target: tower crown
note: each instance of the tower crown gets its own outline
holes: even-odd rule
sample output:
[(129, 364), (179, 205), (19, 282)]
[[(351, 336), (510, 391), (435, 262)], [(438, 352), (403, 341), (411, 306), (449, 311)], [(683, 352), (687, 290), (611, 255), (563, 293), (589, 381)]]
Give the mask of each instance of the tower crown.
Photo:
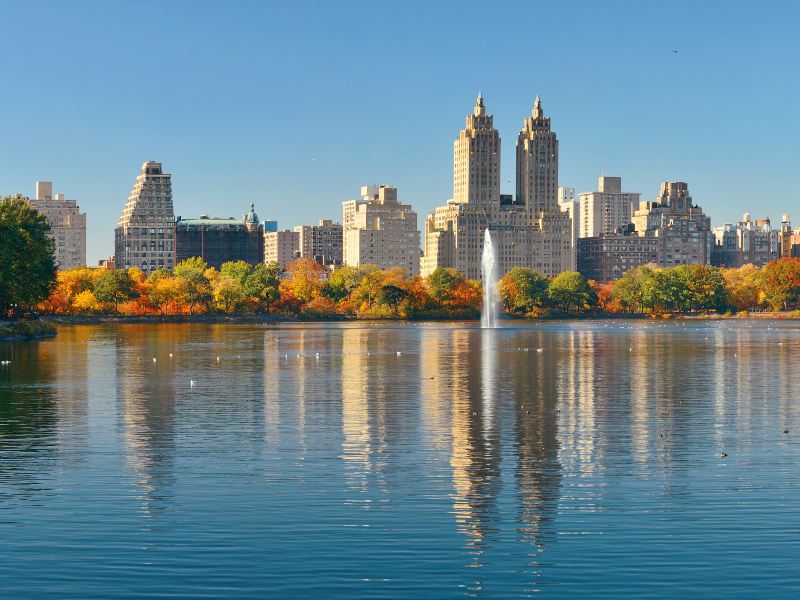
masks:
[(535, 99), (534, 107), (531, 113), (534, 118), (538, 118), (544, 116), (543, 110), (540, 98), (538, 94)]
[(477, 97), (475, 106), (473, 112), (473, 116), (485, 116), (486, 112), (484, 103), (482, 93), (479, 93)]

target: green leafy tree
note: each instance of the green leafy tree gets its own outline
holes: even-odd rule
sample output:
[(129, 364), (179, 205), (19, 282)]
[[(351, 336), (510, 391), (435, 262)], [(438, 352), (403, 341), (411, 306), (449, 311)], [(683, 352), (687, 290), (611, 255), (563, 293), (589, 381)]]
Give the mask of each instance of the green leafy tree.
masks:
[(408, 297), (409, 293), (401, 287), (392, 284), (388, 284), (381, 287), (377, 294), (376, 300), (376, 304), (389, 306), (392, 310), (396, 312), (400, 303)]
[(253, 272), (254, 268), (252, 265), (243, 260), (226, 262), (221, 265), (219, 272), (220, 275), (230, 277), (236, 280), (240, 285), (245, 286), (247, 280)]
[(510, 270), (499, 282), (500, 294), (507, 311), (527, 313), (542, 305), (547, 301), (548, 293), (549, 279), (544, 275), (528, 268), (517, 267)]
[(647, 282), (653, 275), (653, 269), (647, 266), (632, 269), (626, 272), (623, 277), (618, 280), (614, 286), (612, 296), (619, 304), (627, 310), (637, 312), (644, 312), (648, 299), (646, 293)]
[(97, 278), (93, 288), (93, 294), (98, 301), (108, 303), (113, 303), (117, 313), (119, 303), (129, 300), (135, 297), (135, 286), (129, 275), (127, 270), (108, 269), (103, 271)]
[(277, 262), (271, 263), (262, 263), (256, 266), (248, 276), (244, 283), (244, 291), (247, 296), (253, 298), (258, 298), (265, 310), (269, 311), (275, 302), (279, 301), (280, 295), (279, 287), (280, 281), (280, 268)]
[(213, 297), (211, 287), (209, 282), (205, 275), (208, 265), (201, 257), (191, 257), (177, 264), (173, 271), (175, 277), (184, 281), (186, 285), (186, 301), (189, 307), (189, 313), (192, 314), (195, 306), (199, 305), (205, 309)]
[(344, 266), (333, 271), (328, 280), (322, 287), (321, 294), (335, 302), (339, 302), (345, 299), (350, 298), (352, 294), (359, 286), (364, 277), (379, 268), (374, 265), (365, 265), (360, 267)]
[(578, 272), (565, 271), (554, 278), (550, 283), (548, 290), (548, 296), (551, 302), (555, 307), (568, 312), (580, 312), (590, 308), (596, 303), (596, 294), (591, 288), (587, 279)]
[(18, 197), (2, 197), (0, 201), (0, 317), (24, 309), (29, 309), (48, 297), (56, 282), (56, 267), (54, 255), (54, 241), (47, 236), (50, 230), (48, 220), (25, 200)]
[(722, 310), (725, 305), (725, 282), (721, 268), (706, 265), (681, 265), (675, 269), (683, 284), (684, 289), (683, 298), (685, 303), (681, 309), (685, 310)]

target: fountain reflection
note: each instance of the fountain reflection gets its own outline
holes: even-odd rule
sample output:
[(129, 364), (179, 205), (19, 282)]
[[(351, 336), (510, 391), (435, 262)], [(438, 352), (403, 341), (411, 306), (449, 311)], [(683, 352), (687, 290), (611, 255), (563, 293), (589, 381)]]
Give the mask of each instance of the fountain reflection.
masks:
[[(482, 383), (482, 355), (470, 351), (470, 346), (476, 342), (476, 332), (467, 330), (453, 330), (452, 335), (453, 358), (451, 366), (454, 375), (451, 391), (452, 419), (451, 435), (452, 453), (450, 461), (454, 486), (453, 509), (458, 528), (466, 536), (467, 550), (474, 568), (482, 565), (481, 555), (489, 544), (491, 535), (498, 530), (495, 525), (498, 519), (496, 503), (500, 484), (500, 469), (499, 432), (495, 430), (494, 420), (491, 415), (495, 396), (488, 388), (485, 398)], [(492, 361), (488, 361), (487, 368), (491, 370)]]

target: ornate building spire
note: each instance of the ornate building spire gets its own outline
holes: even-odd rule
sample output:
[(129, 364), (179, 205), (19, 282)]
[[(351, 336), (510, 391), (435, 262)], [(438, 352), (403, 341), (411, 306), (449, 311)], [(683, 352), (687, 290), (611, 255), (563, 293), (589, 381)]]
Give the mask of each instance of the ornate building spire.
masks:
[(539, 95), (537, 94), (532, 112), (532, 117), (537, 118), (541, 117), (544, 115)]
[(486, 112), (482, 95), (483, 94), (479, 92), (473, 112), (474, 116), (485, 116)]

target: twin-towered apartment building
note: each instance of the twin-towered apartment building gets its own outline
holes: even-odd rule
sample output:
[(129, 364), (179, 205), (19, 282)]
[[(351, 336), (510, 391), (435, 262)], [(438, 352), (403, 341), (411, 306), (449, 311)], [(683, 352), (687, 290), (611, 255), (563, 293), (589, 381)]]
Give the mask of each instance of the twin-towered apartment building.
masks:
[[(515, 267), (527, 267), (550, 276), (575, 268), (591, 279), (609, 281), (620, 277), (631, 268), (651, 263), (656, 265), (703, 264), (734, 266), (750, 263), (760, 265), (782, 256), (800, 256), (800, 228), (792, 229), (788, 215), (784, 215), (779, 230), (772, 227), (768, 219), (753, 221), (746, 214), (741, 222), (711, 229), (709, 217), (694, 202), (685, 182), (664, 182), (655, 201), (640, 202), (640, 193), (624, 191), (621, 177), (600, 176), (597, 190), (576, 195), (574, 188), (558, 186), (559, 142), (538, 96), (515, 139), (516, 196), (500, 194), (501, 138), (480, 94), (453, 146), (453, 197), (426, 217), (421, 237), (414, 209), (399, 199), (398, 189), (390, 185), (362, 186), (359, 198), (342, 202), (342, 223), (329, 220), (279, 231), (276, 221), (260, 221), (253, 204), (240, 218), (175, 217), (171, 177), (157, 161), (143, 163), (116, 227), (114, 265), (118, 268), (138, 267), (148, 274), (158, 269), (171, 269), (183, 259), (198, 255), (215, 268), (230, 260), (244, 260), (250, 263), (277, 262), (283, 271), (296, 258), (311, 258), (329, 270), (345, 265), (376, 265), (381, 268), (401, 267), (411, 275), (428, 275), (440, 267), (455, 268), (470, 278), (479, 279), (485, 229), (491, 232), (501, 274)], [(51, 182), (37, 182), (36, 199), (27, 199), (50, 219), (60, 269), (86, 263), (86, 215), (80, 212), (76, 201), (52, 194)]]

